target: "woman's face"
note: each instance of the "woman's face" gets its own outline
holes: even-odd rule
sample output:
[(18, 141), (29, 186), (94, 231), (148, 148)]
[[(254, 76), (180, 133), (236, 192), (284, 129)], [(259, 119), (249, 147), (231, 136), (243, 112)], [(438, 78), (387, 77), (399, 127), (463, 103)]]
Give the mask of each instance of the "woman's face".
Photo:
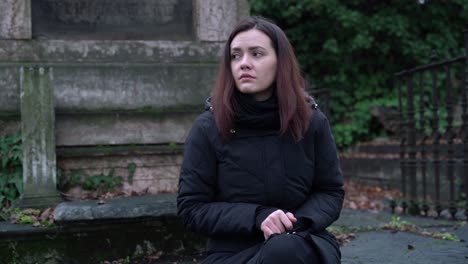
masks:
[(253, 95), (256, 101), (261, 101), (266, 100), (271, 96), (273, 91), (271, 86), (276, 77), (277, 61), (277, 57), (274, 49), (268, 36), (262, 32), (256, 29), (252, 29), (247, 31), (241, 32), (234, 37), (230, 45), (231, 59), (231, 70), (237, 88), (240, 92)]

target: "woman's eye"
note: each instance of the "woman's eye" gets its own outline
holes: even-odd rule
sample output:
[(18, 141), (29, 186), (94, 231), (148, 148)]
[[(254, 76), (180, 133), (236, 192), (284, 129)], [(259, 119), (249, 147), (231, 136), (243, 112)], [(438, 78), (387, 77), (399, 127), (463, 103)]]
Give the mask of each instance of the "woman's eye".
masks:
[(231, 54), (231, 59), (234, 60), (241, 58), (240, 57), (240, 55), (238, 54)]
[(263, 54), (264, 53), (258, 52), (254, 52), (251, 54), (255, 57), (261, 57)]

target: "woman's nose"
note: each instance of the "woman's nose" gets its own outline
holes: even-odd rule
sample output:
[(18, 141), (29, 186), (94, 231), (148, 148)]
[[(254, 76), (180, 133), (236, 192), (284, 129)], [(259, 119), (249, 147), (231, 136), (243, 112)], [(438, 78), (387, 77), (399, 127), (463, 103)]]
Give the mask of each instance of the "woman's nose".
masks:
[(243, 56), (241, 60), (240, 68), (242, 69), (246, 69), (246, 68), (250, 69), (251, 65), (250, 58), (247, 56)]

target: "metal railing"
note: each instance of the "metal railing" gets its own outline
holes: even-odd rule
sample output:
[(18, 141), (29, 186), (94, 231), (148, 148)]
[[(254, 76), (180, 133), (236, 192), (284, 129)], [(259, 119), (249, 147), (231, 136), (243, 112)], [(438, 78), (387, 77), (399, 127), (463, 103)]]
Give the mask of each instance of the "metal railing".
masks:
[[(468, 29), (464, 33), (465, 43), (465, 55), (439, 62), (434, 54), (429, 64), (406, 70), (396, 73), (394, 83), (399, 93), (400, 123), (400, 146), (401, 188), (404, 198), (401, 202), (403, 212), (413, 214), (423, 214), (427, 216), (430, 212), (435, 212), (439, 217), (446, 208), (454, 219), (458, 211), (463, 209), (468, 217), (468, 98)], [(394, 202), (392, 206), (393, 211), (398, 204)]]

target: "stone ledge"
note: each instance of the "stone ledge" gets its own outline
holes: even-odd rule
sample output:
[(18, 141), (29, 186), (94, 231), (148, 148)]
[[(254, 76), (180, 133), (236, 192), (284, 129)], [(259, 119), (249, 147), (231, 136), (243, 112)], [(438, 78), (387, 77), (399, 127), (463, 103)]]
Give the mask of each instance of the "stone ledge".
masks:
[(189, 41), (148, 41), (136, 40), (132, 41), (118, 40), (48, 40), (16, 41), (10, 40), (8, 41), (0, 41), (0, 57), (3, 62), (16, 62), (21, 63), (25, 61), (32, 62), (71, 63), (69, 62), (82, 63), (99, 63), (99, 64), (111, 62), (126, 63), (146, 62), (173, 63), (217, 63), (219, 57), (225, 42), (216, 42), (212, 43)]
[[(50, 83), (54, 91), (55, 113), (86, 113), (121, 114), (130, 111), (129, 115), (123, 115), (126, 119), (135, 120), (135, 117), (164, 116), (169, 113), (174, 114), (200, 112), (214, 82), (216, 63), (186, 63), (182, 64), (168, 63), (151, 63), (141, 64), (129, 63), (108, 64), (100, 63), (72, 64), (39, 63), (41, 67), (52, 68), (53, 76)], [(21, 101), (20, 90), (20, 67), (30, 68), (33, 64), (0, 64), (0, 111), (12, 114), (20, 109)], [(138, 113), (147, 115), (130, 115)], [(87, 118), (93, 118), (88, 114)], [(177, 118), (173, 114), (172, 119)], [(132, 100), (128, 100), (130, 95)]]
[(162, 252), (167, 260), (157, 263), (173, 263), (170, 256), (178, 256), (176, 260), (181, 260), (183, 255), (190, 260), (194, 256), (199, 256), (204, 252), (205, 238), (199, 235), (186, 231), (176, 215), (176, 194), (161, 194), (152, 196), (126, 197), (109, 199), (100, 205), (95, 201), (86, 201), (64, 202), (58, 205), (55, 210), (55, 220), (57, 225), (53, 227), (37, 227), (0, 222), (0, 263), (48, 263), (52, 264), (67, 263), (101, 263), (105, 260), (113, 260), (129, 258), (142, 258), (146, 255), (156, 254)]
[(5, 237), (10, 237), (23, 235), (44, 234), (52, 234), (56, 233), (56, 228), (44, 227), (35, 227), (31, 225), (15, 224), (5, 221), (0, 221), (0, 239), (4, 238)]
[(128, 197), (116, 198), (105, 200), (103, 204), (99, 204), (98, 201), (77, 201), (60, 203), (55, 209), (54, 214), (54, 221), (60, 225), (66, 225), (67, 223), (88, 222), (114, 220), (152, 218), (167, 216), (176, 216), (176, 194), (161, 194), (159, 195), (150, 195), (134, 197)]

